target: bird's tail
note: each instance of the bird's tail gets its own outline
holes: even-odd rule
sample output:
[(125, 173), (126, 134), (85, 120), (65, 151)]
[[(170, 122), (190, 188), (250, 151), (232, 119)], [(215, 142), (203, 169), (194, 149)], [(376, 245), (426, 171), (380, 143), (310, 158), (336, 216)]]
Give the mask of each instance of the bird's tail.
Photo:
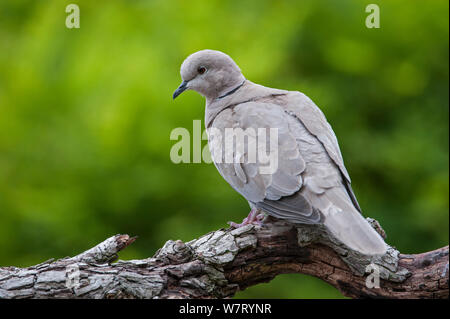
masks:
[(354, 206), (342, 188), (334, 188), (326, 191), (322, 196), (322, 204), (327, 204), (326, 208), (322, 210), (325, 216), (324, 224), (335, 237), (352, 249), (366, 255), (383, 255), (386, 251), (388, 247), (382, 238), (359, 212)]

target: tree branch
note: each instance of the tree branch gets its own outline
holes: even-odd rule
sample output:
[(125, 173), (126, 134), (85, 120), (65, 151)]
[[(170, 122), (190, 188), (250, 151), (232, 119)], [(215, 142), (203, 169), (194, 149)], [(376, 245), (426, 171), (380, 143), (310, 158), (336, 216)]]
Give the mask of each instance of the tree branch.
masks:
[[(259, 283), (271, 281), (277, 274), (294, 273), (308, 274), (321, 279), (338, 289), (343, 295), (354, 298), (449, 298), (448, 246), (422, 254), (404, 255), (391, 247), (383, 257), (364, 256), (346, 247), (322, 227), (307, 225), (297, 227), (271, 219), (262, 228), (251, 225), (236, 229), (217, 230), (187, 243), (170, 240), (151, 258), (110, 263), (117, 258), (117, 253), (136, 240), (126, 235), (117, 235), (74, 257), (48, 261), (28, 268), (0, 267), (0, 298), (218, 298), (231, 297), (238, 291)], [(370, 220), (375, 229), (381, 233), (382, 229), (376, 221)], [(378, 289), (376, 278), (378, 274), (380, 278)]]

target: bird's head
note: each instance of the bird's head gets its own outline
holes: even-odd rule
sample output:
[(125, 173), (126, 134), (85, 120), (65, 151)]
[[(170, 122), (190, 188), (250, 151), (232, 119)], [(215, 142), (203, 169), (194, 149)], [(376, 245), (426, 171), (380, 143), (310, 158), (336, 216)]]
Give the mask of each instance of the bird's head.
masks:
[(187, 57), (182, 64), (180, 71), (182, 82), (173, 95), (174, 99), (185, 90), (193, 90), (199, 93), (208, 99), (212, 100), (219, 97), (229, 91), (242, 84), (245, 79), (236, 63), (226, 54), (222, 52), (213, 50), (203, 50), (194, 53)]

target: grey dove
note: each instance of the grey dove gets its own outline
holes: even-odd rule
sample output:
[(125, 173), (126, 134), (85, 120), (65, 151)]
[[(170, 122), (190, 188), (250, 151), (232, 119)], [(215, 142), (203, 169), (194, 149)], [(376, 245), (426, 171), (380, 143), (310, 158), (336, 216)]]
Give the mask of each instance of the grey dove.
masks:
[[(174, 99), (185, 90), (194, 90), (206, 98), (205, 122), (212, 159), (219, 172), (228, 183), (249, 202), (251, 209), (249, 216), (240, 224), (230, 223), (232, 227), (239, 227), (251, 223), (260, 224), (264, 214), (296, 224), (324, 224), (333, 235), (349, 247), (367, 255), (385, 254), (387, 246), (382, 238), (363, 217), (359, 205), (351, 187), (351, 180), (345, 167), (336, 136), (321, 110), (304, 93), (270, 88), (253, 83), (245, 78), (237, 64), (227, 55), (219, 51), (203, 50), (189, 55), (182, 64), (180, 71), (182, 82), (173, 95)], [(257, 144), (257, 135), (249, 133), (244, 140), (244, 150), (236, 146), (225, 148), (224, 137), (228, 128), (247, 130), (252, 129), (276, 129), (277, 135), (275, 146), (269, 144), (274, 141), (269, 137), (264, 144)], [(270, 154), (276, 154), (276, 170), (262, 171), (263, 161), (249, 161), (251, 145), (258, 147), (265, 145)], [(234, 161), (225, 161), (224, 156), (230, 156)]]

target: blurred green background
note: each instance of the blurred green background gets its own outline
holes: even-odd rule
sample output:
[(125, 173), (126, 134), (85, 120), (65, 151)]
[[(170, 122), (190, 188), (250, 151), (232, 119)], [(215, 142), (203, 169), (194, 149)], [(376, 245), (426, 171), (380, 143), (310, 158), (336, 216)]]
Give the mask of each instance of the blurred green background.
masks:
[[(361, 1), (357, 0), (285, 1), (180, 1), (2, 0), (0, 4), (0, 266), (29, 266), (50, 258), (74, 255), (117, 233), (137, 234), (140, 239), (120, 254), (121, 259), (150, 257), (168, 239), (188, 241), (210, 231), (226, 226), (228, 220), (240, 221), (249, 211), (247, 203), (221, 177), (212, 164), (173, 164), (168, 155), (175, 142), (169, 140), (170, 131), (178, 126), (192, 130), (192, 119), (204, 119), (204, 99), (190, 91), (172, 102), (172, 93), (180, 82), (179, 67), (186, 55), (205, 48), (221, 50), (232, 56), (248, 79), (261, 85), (305, 92), (324, 111), (338, 138), (353, 187), (365, 215), (378, 219), (388, 234), (388, 242), (404, 253), (418, 253), (447, 245), (449, 233), (448, 71), (449, 43), (448, 1)], [(341, 298), (338, 291), (315, 278), (299, 275), (283, 275), (268, 284), (258, 285), (236, 295), (243, 298)], [(365, 6), (370, 3), (380, 4), (381, 29), (365, 28)], [(81, 14), (81, 29), (67, 29), (65, 7), (71, 3), (79, 4)]]

